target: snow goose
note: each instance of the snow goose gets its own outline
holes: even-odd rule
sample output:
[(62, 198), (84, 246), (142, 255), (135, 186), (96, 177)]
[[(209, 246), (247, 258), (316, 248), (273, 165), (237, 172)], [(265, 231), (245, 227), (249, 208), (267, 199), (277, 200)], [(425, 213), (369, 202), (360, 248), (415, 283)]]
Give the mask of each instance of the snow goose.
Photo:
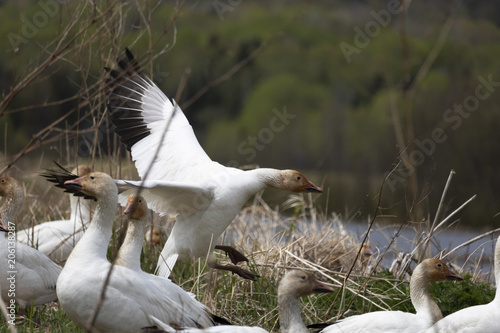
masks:
[[(194, 294), (185, 291), (170, 280), (165, 278), (143, 272), (140, 265), (140, 260), (142, 247), (144, 240), (147, 218), (148, 208), (144, 197), (133, 194), (129, 196), (124, 212), (129, 219), (125, 238), (118, 252), (114, 264), (124, 266), (142, 274), (143, 279), (148, 280), (164, 291), (173, 300), (179, 304), (180, 308), (171, 310), (185, 311), (189, 313), (191, 317), (204, 318), (207, 316), (208, 308), (196, 300)], [(215, 320), (219, 320), (219, 317), (211, 316)]]
[(165, 239), (165, 235), (163, 231), (156, 227), (151, 228), (153, 229), (149, 228), (147, 231), (145, 237), (148, 243), (153, 246), (160, 246), (164, 240)]
[[(154, 211), (161, 213), (177, 213), (177, 220), (158, 260), (157, 275), (168, 277), (177, 259), (193, 257), (207, 257), (208, 267), (230, 271), (248, 279), (254, 279), (257, 275), (234, 265), (223, 265), (216, 263), (213, 253), (214, 248), (225, 251), (233, 263), (247, 260), (241, 253), (228, 246), (215, 246), (220, 236), (250, 197), (265, 188), (276, 188), (296, 192), (322, 192), (321, 188), (308, 181), (306, 177), (297, 171), (291, 170), (280, 170), (264, 168), (244, 171), (236, 168), (226, 167), (210, 159), (198, 142), (191, 126), (180, 108), (172, 103), (158, 87), (145, 75), (129, 50), (127, 48), (126, 57), (118, 61), (119, 70), (107, 69), (111, 77), (108, 81), (110, 89), (108, 100), (112, 123), (116, 126), (115, 131), (130, 151), (139, 175), (145, 182), (116, 180), (121, 189), (130, 188), (122, 193), (120, 201), (123, 205), (128, 195), (137, 190), (133, 187), (143, 186), (142, 194)], [(158, 155), (154, 155), (159, 147)]]
[(410, 280), (410, 297), (413, 305), (416, 311), (416, 314), (399, 311), (378, 311), (349, 317), (327, 327), (320, 332), (327, 333), (368, 332), (372, 333), (401, 332), (401, 333), (418, 332), (429, 327), (442, 318), (441, 311), (431, 296), (429, 290), (429, 282), (433, 281), (454, 280), (462, 280), (462, 278), (451, 271), (443, 261), (436, 259), (425, 259), (416, 267)]
[[(70, 216), (69, 220), (62, 220), (46, 222), (37, 225), (17, 232), (17, 237), (18, 241), (26, 244), (31, 245), (57, 262), (62, 262), (67, 259), (74, 246), (81, 238), (90, 219), (91, 212), (90, 201), (81, 199), (77, 197), (70, 195)], [(73, 173), (82, 176), (91, 172), (91, 167), (86, 165), (80, 165), (71, 172)]]
[[(26, 307), (40, 305), (57, 300), (56, 291), (56, 281), (61, 271), (61, 267), (48, 258), (45, 254), (25, 244), (16, 242), (15, 237), (15, 229), (14, 219), (22, 204), (24, 197), (24, 189), (20, 182), (14, 178), (8, 176), (0, 178), (0, 196), (5, 197), (5, 201), (0, 210), (3, 226), (0, 230), (0, 271), (0, 286), (2, 299), (8, 305), (15, 301), (20, 306), (20, 314), (23, 314)], [(11, 279), (15, 280), (15, 288), (11, 288)]]
[[(192, 326), (211, 327), (212, 321), (208, 314), (201, 316), (197, 313), (184, 312), (185, 304), (176, 302), (176, 290), (170, 290), (171, 293), (166, 293), (164, 288), (160, 288), (145, 278), (143, 274), (119, 265), (111, 265), (106, 258), (108, 244), (111, 238), (115, 212), (118, 201), (118, 190), (113, 180), (109, 175), (99, 172), (93, 172), (81, 178), (71, 174), (63, 175), (57, 173), (44, 175), (51, 181), (57, 182), (59, 186), (65, 186), (68, 191), (97, 201), (95, 211), (89, 227), (71, 253), (58, 279), (57, 292), (60, 305), (65, 313), (80, 326), (91, 331), (104, 332), (137, 332), (146, 327), (155, 326), (148, 316), (153, 316), (176, 327)], [(99, 310), (94, 318), (94, 313), (100, 301)], [(104, 287), (104, 296), (100, 297)]]
[(495, 297), (491, 302), (487, 304), (468, 307), (453, 313), (442, 319), (424, 332), (428, 333), (477, 333), (475, 332), (488, 333), (499, 332), (500, 314), (500, 292), (498, 286), (500, 279), (500, 237), (499, 237), (496, 244), (494, 258), (495, 279), (497, 286)]
[[(280, 329), (282, 333), (310, 333), (302, 319), (299, 298), (305, 296), (315, 293), (324, 293), (333, 292), (332, 288), (317, 280), (309, 274), (303, 271), (294, 269), (284, 275), (278, 287), (278, 298)], [(225, 325), (210, 327), (205, 329), (187, 328), (180, 330), (176, 330), (156, 318), (152, 318), (155, 322), (157, 326), (167, 332), (200, 333), (265, 333), (267, 331), (259, 327), (237, 326), (223, 326)]]

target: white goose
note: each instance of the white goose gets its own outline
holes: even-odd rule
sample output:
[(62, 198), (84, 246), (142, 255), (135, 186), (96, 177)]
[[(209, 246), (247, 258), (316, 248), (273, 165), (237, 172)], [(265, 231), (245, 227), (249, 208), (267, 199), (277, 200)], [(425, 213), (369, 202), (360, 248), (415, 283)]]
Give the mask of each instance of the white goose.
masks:
[[(23, 314), (26, 307), (40, 305), (57, 300), (56, 289), (56, 281), (61, 271), (61, 267), (48, 258), (45, 254), (27, 245), (15, 241), (15, 228), (14, 219), (22, 204), (24, 197), (24, 190), (22, 185), (14, 178), (6, 176), (0, 178), (0, 196), (5, 197), (6, 200), (0, 209), (1, 216), (4, 226), (0, 231), (0, 286), (2, 299), (8, 304), (14, 299), (20, 308), (20, 314)], [(14, 277), (15, 283), (15, 287), (12, 291), (9, 278)], [(15, 248), (14, 257), (9, 257), (12, 253)], [(9, 228), (5, 227), (6, 224)]]
[[(285, 274), (281, 281), (278, 288), (278, 300), (280, 328), (282, 333), (310, 333), (302, 319), (299, 298), (305, 296), (315, 293), (324, 293), (333, 292), (332, 288), (317, 280), (308, 273), (298, 270), (292, 270)], [(176, 330), (156, 318), (152, 318), (158, 327), (169, 333), (179, 332), (188, 333), (266, 333), (267, 331), (259, 327), (237, 326), (216, 326), (203, 329), (191, 328), (187, 328), (180, 330)]]
[[(115, 260), (115, 264), (129, 268), (141, 274), (144, 280), (148, 280), (159, 288), (163, 290), (165, 294), (169, 295), (171, 300), (175, 301), (180, 306), (170, 311), (179, 311), (179, 317), (183, 312), (187, 312), (191, 317), (197, 321), (202, 321), (206, 320), (208, 309), (201, 303), (196, 300), (194, 294), (185, 291), (170, 280), (165, 278), (143, 272), (141, 268), (140, 261), (142, 247), (144, 240), (147, 218), (148, 208), (144, 197), (133, 194), (129, 196), (124, 212), (129, 218), (126, 235)], [(217, 320), (220, 318), (214, 316), (213, 318)]]
[(499, 237), (496, 244), (494, 258), (495, 279), (497, 287), (495, 297), (490, 303), (466, 308), (453, 313), (442, 319), (424, 332), (428, 333), (474, 333), (478, 332), (485, 333), (495, 333), (499, 332), (500, 314), (500, 292), (498, 287), (500, 279), (500, 237)]
[[(212, 321), (208, 314), (199, 317), (197, 313), (182, 312), (185, 305), (176, 302), (175, 290), (171, 291), (174, 296), (165, 293), (164, 289), (159, 288), (148, 280), (144, 279), (144, 275), (128, 268), (117, 265), (111, 265), (106, 258), (108, 244), (111, 238), (115, 212), (117, 206), (118, 192), (113, 180), (109, 175), (99, 172), (93, 172), (85, 176), (77, 178), (70, 174), (65, 177), (55, 174), (50, 180), (56, 180), (69, 191), (97, 201), (96, 208), (90, 225), (71, 253), (57, 281), (57, 295), (63, 311), (80, 326), (92, 331), (101, 332), (137, 332), (146, 327), (155, 326), (149, 317), (150, 315), (176, 326), (212, 326)], [(90, 321), (100, 300), (102, 301), (92, 326)], [(101, 293), (111, 267), (112, 269), (102, 300)]]
[(429, 290), (429, 282), (433, 281), (454, 280), (462, 280), (462, 278), (451, 271), (443, 261), (436, 259), (425, 259), (416, 267), (410, 280), (410, 295), (412, 303), (416, 310), (416, 314), (399, 311), (379, 311), (352, 316), (344, 319), (323, 329), (320, 333), (347, 333), (362, 332), (379, 333), (396, 332), (401, 333), (418, 332), (429, 327), (442, 318), (441, 311), (431, 296)]
[[(258, 169), (245, 171), (224, 166), (211, 160), (199, 144), (187, 119), (178, 106), (174, 106), (161, 90), (145, 75), (129, 50), (127, 49), (125, 58), (118, 62), (119, 70), (108, 70), (112, 78), (107, 81), (111, 89), (108, 101), (112, 121), (116, 127), (115, 131), (131, 153), (140, 177), (144, 179), (147, 173), (147, 178), (143, 183), (139, 181), (117, 181), (118, 186), (130, 189), (120, 196), (123, 205), (128, 195), (137, 190), (132, 187), (144, 186), (142, 193), (152, 209), (160, 213), (178, 213), (176, 222), (159, 258), (157, 269), (157, 275), (168, 277), (177, 259), (208, 256), (207, 261), (210, 268), (228, 270), (248, 279), (254, 279), (257, 275), (234, 265), (223, 265), (216, 263), (213, 253), (214, 248), (220, 249), (226, 252), (234, 263), (247, 260), (241, 253), (228, 246), (216, 246), (220, 236), (250, 197), (263, 189), (271, 187), (296, 192), (322, 192), (322, 189), (309, 182), (305, 176), (293, 170)], [(161, 147), (154, 161), (155, 153)]]
[[(81, 199), (77, 197), (70, 195), (70, 216), (69, 220), (62, 220), (45, 222), (29, 228), (18, 231), (17, 236), (18, 241), (26, 244), (31, 245), (57, 262), (62, 262), (66, 260), (77, 242), (79, 241), (85, 231), (86, 225), (90, 222), (91, 212), (90, 201)], [(86, 165), (80, 165), (71, 172), (81, 176), (91, 173), (91, 167)]]

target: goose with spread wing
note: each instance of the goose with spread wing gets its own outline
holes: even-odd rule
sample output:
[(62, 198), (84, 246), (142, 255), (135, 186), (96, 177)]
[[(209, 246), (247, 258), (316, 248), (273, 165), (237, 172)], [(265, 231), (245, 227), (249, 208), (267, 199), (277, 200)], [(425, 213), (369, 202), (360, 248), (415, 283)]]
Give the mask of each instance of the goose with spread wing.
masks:
[(208, 267), (230, 271), (248, 279), (254, 279), (257, 275), (238, 266), (217, 264), (213, 253), (214, 249), (220, 249), (226, 252), (234, 264), (240, 261), (247, 261), (246, 257), (231, 247), (216, 245), (221, 235), (251, 196), (267, 188), (275, 188), (295, 192), (306, 192), (321, 193), (322, 189), (311, 182), (299, 171), (264, 168), (244, 171), (236, 168), (224, 166), (210, 159), (198, 142), (191, 126), (180, 108), (169, 100), (165, 94), (145, 75), (129, 50), (127, 48), (125, 57), (118, 61), (118, 69), (107, 69), (110, 75), (108, 82), (109, 91), (108, 104), (115, 130), (131, 154), (142, 181), (116, 180), (117, 184), (122, 192), (120, 202), (124, 205), (129, 194), (134, 193), (138, 187), (143, 187), (141, 193), (149, 203), (150, 208), (159, 213), (177, 213), (177, 219), (158, 260), (157, 275), (168, 277), (177, 260), (192, 257), (207, 257)]
[(64, 187), (70, 192), (96, 201), (95, 212), (88, 228), (71, 253), (57, 281), (57, 295), (63, 311), (80, 326), (90, 331), (103, 332), (138, 332), (142, 329), (156, 325), (148, 316), (153, 316), (176, 327), (206, 327), (214, 325), (212, 319), (203, 306), (191, 307), (179, 300), (178, 293), (187, 293), (174, 285), (160, 287), (144, 277), (144, 273), (119, 265), (112, 265), (107, 259), (107, 250), (112, 234), (113, 223), (118, 201), (118, 190), (111, 176), (101, 172), (94, 172), (82, 177), (48, 172), (44, 176)]

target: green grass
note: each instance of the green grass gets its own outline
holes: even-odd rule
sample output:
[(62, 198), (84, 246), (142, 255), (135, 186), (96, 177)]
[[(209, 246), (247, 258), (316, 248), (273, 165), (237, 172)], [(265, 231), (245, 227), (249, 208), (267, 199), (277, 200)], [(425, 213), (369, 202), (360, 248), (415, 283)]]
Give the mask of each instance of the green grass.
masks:
[[(343, 289), (341, 286), (359, 248), (358, 236), (345, 234), (339, 217), (335, 215), (325, 216), (316, 210), (311, 196), (291, 195), (285, 206), (294, 210), (294, 216), (288, 217), (280, 214), (281, 208), (271, 207), (258, 195), (237, 216), (224, 235), (231, 239), (230, 243), (245, 253), (251, 260), (245, 265), (262, 276), (254, 282), (244, 280), (227, 272), (208, 270), (204, 259), (182, 261), (177, 263), (171, 277), (174, 282), (191, 292), (215, 314), (225, 318), (236, 325), (260, 326), (272, 332), (279, 332), (277, 300), (277, 288), (280, 277), (290, 268), (301, 268), (312, 272), (318, 279), (331, 284), (337, 289), (335, 293), (309, 296), (302, 299), (303, 317), (306, 324), (335, 320), (339, 316), (349, 316), (382, 309), (414, 312), (409, 296), (408, 275), (397, 274), (406, 278), (399, 279), (386, 270), (377, 269), (370, 277), (366, 271), (366, 263), (357, 262)], [(55, 188), (40, 177), (20, 177), (29, 193), (18, 217), (18, 229), (42, 221), (58, 219), (68, 215), (69, 205), (61, 190)], [(460, 272), (465, 278), (463, 282), (444, 282), (432, 283), (432, 294), (445, 315), (465, 307), (489, 302), (494, 296), (495, 290), (490, 284), (480, 282), (483, 277), (477, 273), (473, 275)], [(83, 332), (64, 313), (55, 302), (46, 306), (33, 308), (17, 320), (16, 327), (19, 332)], [(145, 271), (150, 272), (154, 270), (162, 246), (152, 246), (145, 244), (142, 255), (142, 266)], [(124, 219), (117, 210), (114, 233), (108, 251), (108, 259), (113, 260), (122, 237)], [(154, 216), (154, 225), (160, 225), (168, 232), (174, 222)], [(10, 332), (4, 322), (0, 327), (0, 332)], [(225, 262), (230, 261), (222, 254), (218, 260)], [(379, 258), (371, 258), (372, 263)]]

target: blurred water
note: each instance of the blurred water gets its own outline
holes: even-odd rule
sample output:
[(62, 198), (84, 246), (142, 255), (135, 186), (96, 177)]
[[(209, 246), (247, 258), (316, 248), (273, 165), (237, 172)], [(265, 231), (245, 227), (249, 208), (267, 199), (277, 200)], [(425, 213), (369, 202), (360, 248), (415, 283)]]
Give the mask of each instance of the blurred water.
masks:
[[(384, 268), (389, 269), (395, 258), (401, 253), (410, 253), (414, 250), (419, 238), (425, 237), (425, 232), (417, 232), (412, 226), (405, 226), (395, 239), (392, 245), (389, 244), (398, 231), (400, 225), (384, 225), (375, 223), (370, 232), (369, 243), (377, 260), (386, 249), (390, 245), (380, 264)], [(481, 273), (490, 281), (494, 283), (493, 268), (493, 257), (495, 244), (500, 233), (494, 233), (462, 247), (444, 260), (455, 269), (462, 268), (474, 274)], [(430, 243), (431, 257), (439, 257), (440, 253), (447, 253), (456, 247), (485, 232), (464, 230), (453, 228), (444, 229), (433, 235)], [(260, 224), (247, 217), (239, 221), (246, 226), (251, 225), (251, 228), (245, 228), (246, 237), (250, 243), (254, 239), (272, 239), (274, 235), (290, 228), (290, 221), (283, 217), (277, 219), (279, 222), (263, 217), (259, 218)], [(360, 242), (363, 238), (368, 228), (368, 224), (354, 221), (342, 222), (336, 220), (331, 222), (331, 228), (340, 233), (346, 233)], [(301, 222), (294, 224), (294, 234), (300, 236), (313, 232), (322, 232), (323, 222), (316, 223), (309, 221), (305, 223)], [(227, 242), (236, 241), (240, 236), (235, 230), (235, 222), (228, 228), (223, 236)], [(286, 243), (292, 237), (289, 233), (288, 236), (278, 238), (282, 243)]]
[[(499, 233), (495, 233), (470, 244), (460, 249), (453, 254), (446, 258), (445, 262), (451, 262), (472, 272), (493, 273), (493, 257), (495, 244)], [(446, 253), (458, 246), (477, 236), (481, 235), (484, 232), (478, 232), (456, 229), (446, 229), (434, 235), (430, 244), (431, 248), (431, 254), (434, 258), (442, 251)], [(423, 233), (417, 233), (416, 230), (410, 227), (405, 227), (401, 232), (381, 262), (384, 267), (389, 268), (394, 259), (396, 258), (399, 252), (403, 252), (410, 253), (415, 247), (415, 243), (418, 237), (423, 235)], [(385, 226), (375, 225), (370, 232), (369, 242), (373, 250), (381, 253), (385, 251), (391, 239), (396, 233), (400, 226)], [(344, 228), (350, 233), (357, 236), (361, 241), (367, 229), (367, 223), (348, 222), (343, 224)]]

